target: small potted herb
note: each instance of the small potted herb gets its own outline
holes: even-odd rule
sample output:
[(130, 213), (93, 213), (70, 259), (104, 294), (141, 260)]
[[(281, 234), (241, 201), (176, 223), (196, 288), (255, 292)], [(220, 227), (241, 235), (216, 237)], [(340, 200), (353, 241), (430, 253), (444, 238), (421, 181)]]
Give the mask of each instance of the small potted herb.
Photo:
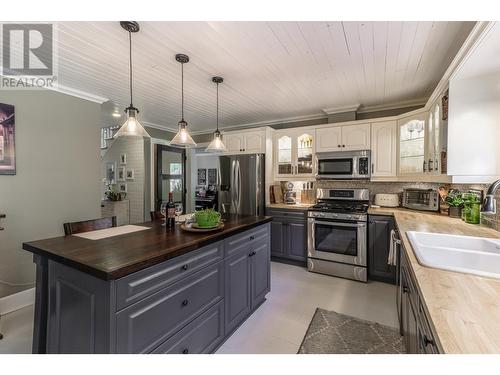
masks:
[(445, 202), (450, 206), (449, 209), (449, 215), (450, 217), (461, 218), (462, 213), (462, 209), (464, 205), (464, 200), (462, 194), (459, 190), (453, 189), (451, 189), (445, 198)]

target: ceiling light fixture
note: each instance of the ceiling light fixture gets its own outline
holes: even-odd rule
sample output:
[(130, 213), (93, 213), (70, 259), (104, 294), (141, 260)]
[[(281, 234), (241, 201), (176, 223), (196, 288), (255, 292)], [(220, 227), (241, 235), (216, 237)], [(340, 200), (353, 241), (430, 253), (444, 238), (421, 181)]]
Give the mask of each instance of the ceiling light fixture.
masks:
[(133, 82), (132, 69), (132, 39), (131, 34), (139, 31), (139, 24), (134, 21), (120, 21), (120, 26), (129, 33), (129, 67), (130, 89), (130, 105), (124, 110), (128, 117), (125, 122), (114, 136), (114, 138), (125, 136), (145, 137), (150, 138), (150, 136), (137, 119), (138, 109), (134, 107), (132, 99), (133, 95), (132, 82)]
[(227, 150), (222, 140), (222, 136), (218, 128), (219, 122), (219, 84), (223, 82), (223, 78), (217, 76), (212, 78), (212, 82), (216, 83), (217, 91), (216, 98), (217, 96), (216, 107), (217, 105), (216, 130), (214, 133), (214, 138), (207, 147), (205, 151), (214, 153), (219, 152), (223, 152)]
[(175, 57), (177, 62), (181, 63), (181, 92), (182, 96), (181, 103), (181, 121), (177, 124), (179, 125), (179, 129), (175, 137), (171, 140), (170, 145), (175, 146), (182, 147), (186, 148), (196, 146), (196, 144), (187, 129), (188, 124), (184, 119), (184, 81), (183, 68), (184, 64), (189, 62), (189, 57), (184, 54), (177, 54)]

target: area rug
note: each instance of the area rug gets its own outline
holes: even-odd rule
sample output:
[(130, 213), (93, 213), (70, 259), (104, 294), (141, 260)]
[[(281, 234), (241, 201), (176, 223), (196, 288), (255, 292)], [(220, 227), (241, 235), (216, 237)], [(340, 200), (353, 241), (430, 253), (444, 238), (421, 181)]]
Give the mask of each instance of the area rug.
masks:
[(402, 337), (397, 329), (378, 324), (378, 323), (358, 319), (351, 316), (340, 314), (335, 312), (317, 308), (306, 333), (298, 352), (298, 354), (404, 354), (405, 350)]

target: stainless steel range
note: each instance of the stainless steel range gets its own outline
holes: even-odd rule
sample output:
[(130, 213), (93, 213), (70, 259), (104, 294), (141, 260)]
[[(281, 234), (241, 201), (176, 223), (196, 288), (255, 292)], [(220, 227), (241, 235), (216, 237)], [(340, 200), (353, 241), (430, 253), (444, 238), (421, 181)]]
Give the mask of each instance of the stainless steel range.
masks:
[(318, 203), (309, 209), (308, 216), (308, 270), (315, 272), (367, 282), (367, 212), (369, 204), (369, 189), (317, 189), (317, 195)]

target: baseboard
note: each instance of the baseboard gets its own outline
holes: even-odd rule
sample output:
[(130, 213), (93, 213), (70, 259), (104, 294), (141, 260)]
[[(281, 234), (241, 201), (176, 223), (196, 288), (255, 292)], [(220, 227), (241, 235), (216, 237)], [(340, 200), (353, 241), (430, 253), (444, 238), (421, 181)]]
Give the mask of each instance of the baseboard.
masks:
[(31, 288), (5, 297), (0, 298), (0, 315), (4, 315), (13, 311), (20, 309), (29, 305), (34, 304), (35, 298), (35, 288)]

